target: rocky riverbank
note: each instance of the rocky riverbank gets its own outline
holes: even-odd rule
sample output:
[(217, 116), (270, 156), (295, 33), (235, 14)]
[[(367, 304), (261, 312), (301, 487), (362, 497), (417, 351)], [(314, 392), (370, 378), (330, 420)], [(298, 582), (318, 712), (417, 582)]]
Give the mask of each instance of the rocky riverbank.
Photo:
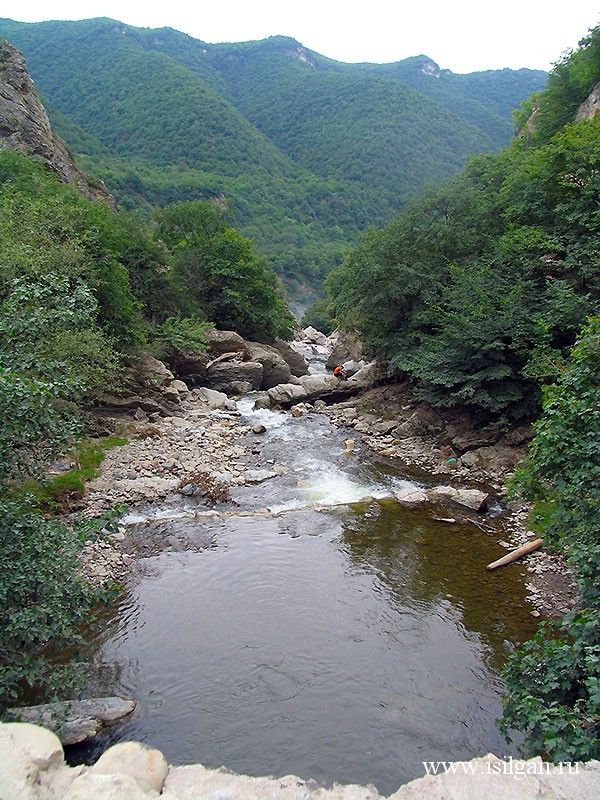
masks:
[[(57, 737), (45, 729), (26, 723), (0, 723), (0, 800), (149, 800), (160, 797), (164, 800), (265, 800), (384, 800), (373, 786), (341, 785), (325, 788), (312, 781), (290, 776), (274, 779), (233, 774), (222, 768), (218, 770), (208, 769), (199, 764), (179, 767), (169, 765), (161, 752), (139, 743), (129, 742), (120, 743), (108, 749), (92, 767), (65, 765), (63, 749)], [(430, 774), (402, 786), (388, 800), (455, 800), (484, 797), (494, 800), (508, 798), (558, 800), (596, 800), (600, 787), (600, 761), (554, 766), (536, 758), (528, 761), (502, 760), (491, 754), (471, 761), (437, 765), (438, 775)]]
[[(287, 414), (324, 413), (336, 425), (349, 431), (349, 440), (405, 467), (416, 479), (436, 476), (453, 486), (481, 488), (500, 500), (503, 506), (500, 545), (511, 550), (536, 537), (527, 527), (529, 510), (526, 504), (507, 498), (505, 484), (517, 462), (523, 458), (532, 435), (529, 425), (506, 431), (486, 421), (483, 415), (463, 409), (436, 409), (415, 398), (408, 384), (377, 384), (382, 378), (375, 366), (366, 366), (355, 344), (340, 336), (329, 338), (309, 329), (293, 349), (280, 346), (292, 369), (278, 351), (244, 342), (236, 333), (214, 331), (212, 356), (216, 367), (202, 367), (188, 358), (184, 365), (192, 384), (201, 373), (206, 377), (214, 369), (230, 368), (234, 389), (240, 381), (238, 357), (262, 359), (248, 362), (270, 378), (277, 374), (288, 383), (277, 385), (260, 399), (268, 405), (302, 387), (302, 398), (289, 398)], [(143, 363), (142, 398), (138, 387), (123, 398), (112, 399), (101, 420), (107, 428), (124, 430), (129, 439), (126, 445), (107, 451), (100, 475), (88, 485), (84, 501), (86, 515), (97, 516), (114, 505), (134, 506), (153, 502), (174, 493), (203, 495), (208, 508), (227, 495), (227, 487), (256, 481), (256, 457), (250, 461), (246, 436), (251, 430), (236, 411), (236, 402), (225, 394), (205, 387), (191, 389), (159, 362), (147, 357)], [(564, 559), (543, 550), (524, 559), (529, 571), (528, 588), (535, 615), (559, 617), (575, 603), (575, 588)], [(87, 545), (83, 558), (86, 574), (96, 581), (121, 578), (129, 570), (134, 556), (128, 550), (124, 528), (109, 533), (106, 538)], [(351, 376), (340, 393), (353, 396), (331, 404), (331, 376), (321, 371), (324, 364), (343, 363)], [(308, 385), (323, 389), (329, 405), (319, 396), (306, 399)], [(353, 374), (371, 376), (358, 388)], [(310, 370), (306, 377), (295, 378), (290, 368), (299, 373)]]
[[(413, 470), (415, 477), (443, 476), (454, 486), (475, 486), (489, 491), (497, 497), (504, 509), (501, 519), (504, 534), (498, 543), (508, 550), (515, 549), (537, 537), (528, 527), (530, 508), (524, 501), (510, 499), (506, 487), (516, 464), (525, 457), (532, 432), (530, 425), (503, 432), (495, 425), (487, 425), (478, 414), (460, 409), (437, 409), (415, 398), (408, 384), (394, 384), (371, 388), (355, 398), (319, 409), (330, 417), (333, 423), (350, 431), (353, 438), (380, 455), (397, 461)], [(534, 615), (559, 618), (575, 604), (577, 595), (575, 583), (563, 556), (542, 550), (524, 558), (528, 571), (527, 587)]]

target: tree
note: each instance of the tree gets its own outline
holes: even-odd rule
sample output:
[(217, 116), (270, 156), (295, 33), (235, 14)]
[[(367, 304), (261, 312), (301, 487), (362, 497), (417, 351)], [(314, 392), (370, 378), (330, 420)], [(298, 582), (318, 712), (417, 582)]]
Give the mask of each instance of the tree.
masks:
[(175, 280), (181, 283), (188, 297), (187, 314), (201, 316), (223, 329), (233, 329), (247, 338), (267, 341), (290, 335), (293, 319), (286, 307), (274, 274), (255, 255), (252, 241), (242, 236), (225, 222), (223, 210), (216, 204), (205, 201), (181, 202), (157, 212), (158, 234), (171, 250)]

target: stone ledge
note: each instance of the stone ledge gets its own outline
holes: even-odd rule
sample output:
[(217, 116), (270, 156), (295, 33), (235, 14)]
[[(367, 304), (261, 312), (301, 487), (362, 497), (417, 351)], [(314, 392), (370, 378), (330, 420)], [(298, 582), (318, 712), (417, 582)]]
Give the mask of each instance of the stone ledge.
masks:
[[(26, 723), (0, 723), (0, 800), (148, 800), (159, 797), (165, 800), (266, 800), (379, 800), (380, 795), (373, 786), (335, 785), (329, 789), (293, 776), (257, 778), (206, 768), (201, 765), (170, 767), (158, 750), (133, 742), (119, 743), (108, 749), (94, 766), (69, 768), (65, 763), (62, 747), (57, 737), (43, 728)], [(600, 761), (554, 766), (536, 758), (528, 760), (503, 760), (490, 754), (465, 762), (430, 762), (440, 774), (429, 774), (400, 787), (389, 800), (533, 800), (596, 800), (600, 795)]]

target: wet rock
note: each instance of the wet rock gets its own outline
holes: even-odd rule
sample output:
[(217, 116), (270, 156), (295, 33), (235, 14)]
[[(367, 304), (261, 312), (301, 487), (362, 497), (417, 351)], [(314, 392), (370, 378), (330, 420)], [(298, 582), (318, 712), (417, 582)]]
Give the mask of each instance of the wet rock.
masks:
[(412, 506), (422, 505), (428, 502), (428, 497), (426, 493), (423, 489), (413, 486), (407, 486), (401, 488), (394, 493), (396, 500), (403, 505)]
[(255, 424), (252, 428), (252, 432), (257, 435), (265, 433), (267, 429), (264, 425), (260, 424)]
[(253, 407), (255, 410), (266, 409), (270, 409), (271, 403), (269, 396), (266, 392), (264, 392), (257, 395)]
[(99, 731), (131, 714), (136, 706), (136, 701), (115, 697), (107, 697), (76, 701), (67, 701), (27, 707), (9, 709), (6, 714), (16, 721), (27, 722), (54, 730), (63, 744), (70, 745), (93, 739)]
[(292, 417), (297, 418), (301, 417), (304, 413), (302, 409), (298, 406), (293, 406), (291, 412)]
[(431, 501), (448, 500), (452, 502), (478, 512), (485, 511), (488, 505), (489, 498), (489, 494), (476, 489), (462, 489), (449, 486), (438, 486), (427, 489), (427, 496)]

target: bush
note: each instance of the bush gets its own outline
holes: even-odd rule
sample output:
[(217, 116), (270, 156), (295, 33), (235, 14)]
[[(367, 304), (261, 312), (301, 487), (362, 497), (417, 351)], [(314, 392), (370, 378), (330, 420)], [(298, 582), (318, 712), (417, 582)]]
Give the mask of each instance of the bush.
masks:
[(574, 348), (558, 381), (544, 391), (542, 419), (535, 425), (535, 434), (526, 463), (515, 474), (515, 485), (527, 498), (536, 502), (535, 512), (538, 529), (553, 545), (565, 551), (578, 583), (581, 598), (579, 609), (566, 615), (559, 624), (543, 624), (534, 639), (513, 654), (504, 671), (507, 691), (500, 728), (507, 734), (511, 728), (525, 733), (525, 748), (532, 754), (544, 754), (555, 760), (583, 760), (600, 757), (600, 532), (598, 525), (600, 502), (600, 317), (591, 319)]
[(41, 691), (45, 696), (68, 693), (77, 683), (77, 665), (73, 663), (69, 666), (53, 662), (53, 656), (82, 642), (82, 626), (91, 622), (90, 608), (107, 594), (92, 588), (81, 575), (78, 558), (84, 539), (96, 534), (101, 523), (80, 523), (76, 528), (54, 520), (46, 520), (33, 510), (22, 504), (4, 500), (0, 502), (0, 648), (0, 713), (8, 706), (15, 703), (25, 688)]

